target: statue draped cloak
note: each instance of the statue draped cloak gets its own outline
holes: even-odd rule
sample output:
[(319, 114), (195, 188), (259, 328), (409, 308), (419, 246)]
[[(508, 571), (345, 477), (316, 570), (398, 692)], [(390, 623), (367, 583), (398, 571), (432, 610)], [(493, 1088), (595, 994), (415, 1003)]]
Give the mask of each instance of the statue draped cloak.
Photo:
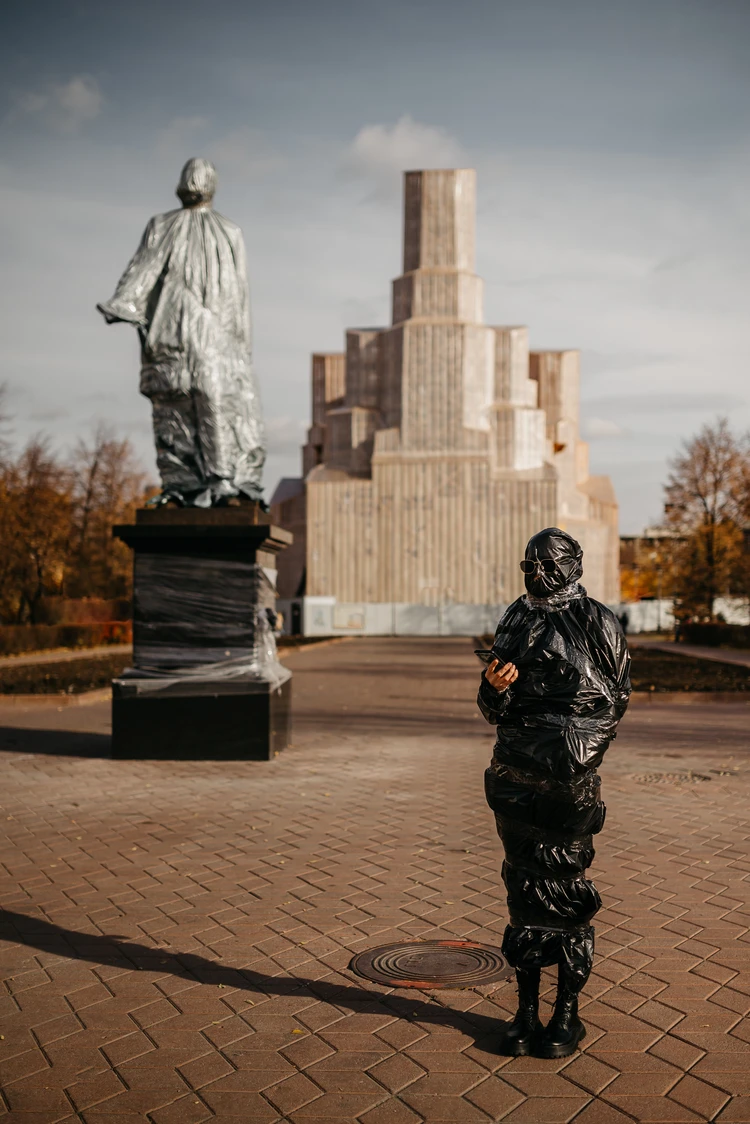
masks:
[(518, 667), (518, 680), (501, 694), (482, 678), (477, 702), (485, 718), (498, 728), (493, 760), (485, 775), (486, 794), (506, 853), (501, 874), (506, 887), (510, 922), (505, 932), (503, 950), (512, 967), (542, 967), (564, 962), (581, 988), (591, 969), (594, 943), (593, 918), (601, 904), (598, 891), (585, 874), (594, 857), (593, 836), (601, 830), (605, 816), (597, 770), (627, 706), (630, 692), (629, 657), (623, 632), (609, 608), (588, 597), (579, 584), (546, 601), (523, 596), (511, 605), (499, 623), (493, 644), (501, 662), (512, 661)]
[(142, 349), (140, 392), (152, 400), (157, 461), (164, 492), (189, 505), (208, 507), (225, 497), (241, 495), (260, 500), (262, 470), (265, 458), (265, 438), (259, 394), (252, 366), (250, 312), (244, 243), (240, 228), (204, 204), (168, 212), (151, 218), (135, 254), (124, 273), (111, 300), (97, 306), (108, 322), (125, 321), (138, 327)]

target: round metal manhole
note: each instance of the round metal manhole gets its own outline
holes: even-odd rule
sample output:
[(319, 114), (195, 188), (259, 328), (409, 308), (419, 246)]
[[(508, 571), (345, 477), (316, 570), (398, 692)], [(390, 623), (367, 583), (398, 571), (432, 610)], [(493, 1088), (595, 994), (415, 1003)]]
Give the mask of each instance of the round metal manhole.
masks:
[(661, 772), (638, 774), (633, 775), (632, 779), (639, 783), (652, 784), (689, 785), (713, 780), (710, 776), (692, 771), (686, 772)]
[(468, 941), (444, 940), (440, 941), (406, 942), (377, 947), (354, 955), (349, 966), (351, 971), (373, 982), (387, 986), (401, 988), (407, 987), (427, 990), (440, 989), (464, 989), (481, 986), (512, 978), (514, 973), (498, 948)]

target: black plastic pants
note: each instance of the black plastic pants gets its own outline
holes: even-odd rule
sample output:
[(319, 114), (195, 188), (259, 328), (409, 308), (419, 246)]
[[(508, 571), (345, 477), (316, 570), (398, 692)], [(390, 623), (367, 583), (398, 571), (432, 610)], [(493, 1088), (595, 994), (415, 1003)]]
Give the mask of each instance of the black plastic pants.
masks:
[(594, 884), (585, 875), (595, 855), (592, 836), (602, 828), (605, 816), (598, 776), (591, 771), (572, 784), (524, 773), (495, 761), (485, 775), (486, 797), (494, 814), (506, 856), (501, 872), (506, 887), (510, 922), (504, 934), (503, 953), (513, 967), (542, 967), (564, 963), (580, 990), (591, 971), (595, 934), (591, 922), (602, 903)]

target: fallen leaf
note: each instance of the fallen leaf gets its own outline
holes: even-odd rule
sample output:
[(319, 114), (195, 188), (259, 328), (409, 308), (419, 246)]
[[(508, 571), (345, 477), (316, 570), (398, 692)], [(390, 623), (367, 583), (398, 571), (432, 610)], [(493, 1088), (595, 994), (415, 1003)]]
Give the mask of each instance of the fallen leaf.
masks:
[(296, 1028), (292, 1030), (292, 1033), (296, 1035), (303, 1034), (304, 1032), (302, 1029)]

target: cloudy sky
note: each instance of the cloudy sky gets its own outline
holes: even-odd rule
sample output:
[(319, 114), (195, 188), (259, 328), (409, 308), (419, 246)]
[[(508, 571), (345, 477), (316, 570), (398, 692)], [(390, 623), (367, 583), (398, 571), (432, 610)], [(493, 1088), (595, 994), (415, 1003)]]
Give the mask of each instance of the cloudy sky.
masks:
[(152, 472), (149, 402), (137, 395), (137, 337), (125, 326), (106, 327), (93, 306), (109, 296), (150, 215), (177, 205), (172, 192), (185, 158), (206, 154), (220, 169), (217, 208), (242, 225), (248, 246), (258, 367), (270, 429), (269, 493), (279, 476), (298, 473), (298, 451), (309, 409), (309, 354), (341, 348), (345, 327), (388, 323), (389, 280), (400, 271), (400, 172), (411, 167), (472, 166), (478, 170), (478, 270), (486, 280), (486, 319), (494, 324), (528, 323), (534, 348), (581, 348), (584, 431), (591, 443), (593, 470), (612, 474), (620, 498), (623, 530), (635, 531), (659, 516), (666, 462), (684, 438), (721, 413), (739, 429), (750, 427), (747, 360), (750, 197), (750, 7), (746, 0), (460, 0), (179, 0), (131, 0), (118, 6), (97, 0), (6, 0), (0, 20), (0, 377), (9, 383), (18, 439), (44, 430), (62, 450), (101, 418), (129, 435)]

